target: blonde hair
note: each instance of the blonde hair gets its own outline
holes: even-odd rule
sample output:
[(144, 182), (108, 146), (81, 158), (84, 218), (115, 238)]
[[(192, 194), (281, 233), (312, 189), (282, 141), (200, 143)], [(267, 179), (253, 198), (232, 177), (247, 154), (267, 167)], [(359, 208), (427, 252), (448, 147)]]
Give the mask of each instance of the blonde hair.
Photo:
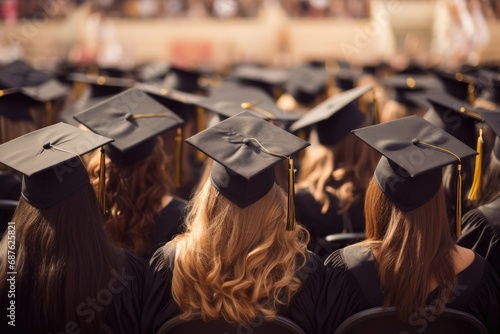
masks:
[(285, 231), (287, 212), (287, 197), (283, 189), (275, 184), (265, 196), (244, 209), (239, 207), (223, 196), (213, 186), (208, 179), (195, 195), (191, 202), (189, 214), (186, 221), (187, 227), (186, 233), (175, 238), (172, 243), (176, 249), (172, 281), (172, 295), (182, 312), (181, 318), (185, 319), (200, 311), (203, 320), (217, 319), (222, 316), (226, 321), (233, 323), (248, 323), (262, 315), (266, 321), (275, 318), (279, 308), (290, 303), (293, 295), (300, 289), (301, 282), (295, 274), (306, 264), (306, 246), (309, 238), (306, 230), (299, 226), (293, 231)]
[(400, 319), (407, 322), (413, 314), (419, 318), (425, 315), (425, 306), (433, 280), (438, 284), (439, 296), (439, 302), (435, 306), (433, 314), (440, 314), (453, 292), (455, 284), (455, 276), (451, 252), (455, 244), (450, 234), (443, 190), (439, 190), (433, 198), (421, 206), (406, 213), (394, 205), (380, 189), (376, 181), (372, 179), (367, 189), (365, 203), (366, 243), (375, 252), (379, 270), (379, 274), (385, 293), (385, 305), (396, 307)]
[(321, 213), (326, 213), (330, 205), (330, 200), (328, 194), (334, 195), (339, 201), (339, 209), (338, 214), (342, 214), (348, 211), (353, 204), (359, 200), (360, 191), (364, 191), (375, 169), (379, 156), (376, 152), (363, 142), (352, 135), (348, 134), (340, 141), (333, 146), (314, 145), (306, 150), (302, 163), (297, 184), (297, 188), (307, 188), (317, 202), (322, 204)]

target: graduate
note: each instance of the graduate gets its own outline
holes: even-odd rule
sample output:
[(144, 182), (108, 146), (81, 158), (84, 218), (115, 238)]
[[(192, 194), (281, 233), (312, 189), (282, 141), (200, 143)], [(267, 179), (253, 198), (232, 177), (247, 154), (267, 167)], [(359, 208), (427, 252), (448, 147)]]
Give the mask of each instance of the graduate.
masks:
[[(360, 311), (377, 306), (394, 306), (400, 321), (413, 323), (439, 315), (445, 306), (469, 313), (481, 321), (491, 334), (500, 331), (500, 280), (491, 267), (481, 256), (456, 244), (448, 226), (448, 220), (441, 182), (443, 166), (454, 164), (458, 172), (462, 163), (476, 155), (475, 151), (450, 135), (417, 116), (410, 116), (399, 120), (355, 130), (354, 134), (383, 155), (367, 188), (365, 204), (366, 240), (334, 252), (325, 262), (327, 269), (325, 289), (322, 293), (324, 301), (320, 303), (319, 325), (322, 332), (331, 333), (348, 317)], [(461, 235), (461, 223), (457, 218), (455, 236)], [(460, 207), (457, 207), (456, 217), (461, 217)], [(456, 177), (456, 183), (460, 187), (460, 178)], [(430, 306), (430, 310), (425, 311), (425, 306)]]
[[(7, 324), (9, 318), (4, 317), (0, 325), (3, 333), (10, 333), (14, 329), (20, 333), (57, 333), (71, 331), (82, 333), (138, 333), (140, 329), (140, 317), (145, 262), (133, 253), (113, 247), (104, 230), (99, 204), (80, 156), (109, 143), (111, 139), (80, 130), (63, 122), (24, 135), (0, 146), (0, 161), (23, 174), (22, 196), (9, 226), (0, 243), (0, 286), (1, 304), (4, 311), (15, 299), (15, 328)], [(15, 276), (15, 298), (11, 297), (9, 279)], [(15, 253), (15, 265), (11, 259)]]
[[(183, 214), (187, 201), (174, 195), (176, 182), (180, 183), (180, 168), (178, 164), (182, 142), (182, 128), (183, 120), (144, 92), (136, 88), (131, 88), (104, 101), (76, 115), (75, 119), (96, 133), (110, 137), (116, 141), (106, 147), (106, 183), (105, 196), (109, 209), (109, 219), (106, 223), (105, 227), (116, 245), (133, 251), (147, 259), (163, 244), (171, 240), (173, 236), (182, 232)], [(174, 159), (165, 152), (161, 135), (169, 130), (176, 132), (177, 150)], [(87, 167), (95, 189), (102, 180), (100, 156), (94, 156)], [(171, 164), (176, 174), (172, 177)]]
[[(164, 322), (177, 315), (186, 319), (198, 312), (205, 321), (220, 319), (233, 324), (248, 324), (259, 319), (270, 320), (279, 314), (290, 318), (308, 333), (317, 333), (315, 325), (315, 311), (319, 290), (323, 285), (323, 266), (318, 257), (307, 251), (308, 233), (304, 228), (295, 224), (293, 204), (293, 164), (292, 155), (307, 146), (307, 142), (265, 121), (249, 112), (242, 112), (188, 139), (187, 142), (205, 153), (214, 160), (209, 177), (198, 189), (189, 205), (190, 209), (186, 221), (186, 231), (157, 251), (151, 260), (149, 269), (146, 276), (147, 288), (142, 319), (142, 333), (155, 333)], [(284, 161), (288, 162), (289, 183), (286, 190), (276, 183), (275, 169)]]
[(303, 157), (297, 185), (296, 201), (297, 219), (311, 234), (311, 249), (315, 249), (314, 242), (331, 234), (345, 232), (364, 232), (364, 219), (362, 213), (364, 198), (364, 192), (377, 163), (378, 155), (366, 145), (351, 135), (350, 131), (356, 128), (368, 125), (368, 117), (360, 111), (358, 102), (360, 97), (371, 90), (372, 84), (349, 90), (332, 97), (318, 105), (307, 113), (300, 119), (291, 125), (290, 131), (299, 131), (314, 126), (313, 136), (317, 135), (317, 140), (311, 147), (307, 148)]
[(494, 140), (493, 148), (490, 154), (488, 166), (482, 169), (487, 170), (474, 191), (478, 193), (475, 195), (468, 194), (480, 206), (471, 210), (464, 215), (462, 222), (463, 229), (462, 234), (457, 242), (460, 245), (469, 248), (473, 250), (485, 258), (492, 266), (496, 272), (500, 277), (500, 185), (499, 181), (500, 173), (500, 129), (499, 124), (500, 118), (500, 111), (491, 111), (478, 108), (477, 111), (497, 136)]

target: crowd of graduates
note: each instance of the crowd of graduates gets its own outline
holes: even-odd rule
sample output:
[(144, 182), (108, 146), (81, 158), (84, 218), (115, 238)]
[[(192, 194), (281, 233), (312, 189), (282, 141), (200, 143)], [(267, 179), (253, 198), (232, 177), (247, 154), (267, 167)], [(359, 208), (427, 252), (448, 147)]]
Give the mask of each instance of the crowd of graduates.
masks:
[[(30, 333), (69, 332), (92, 333), (156, 333), (165, 322), (178, 315), (186, 321), (199, 314), (204, 321), (221, 319), (232, 324), (248, 324), (260, 317), (269, 322), (278, 315), (288, 317), (307, 333), (333, 333), (344, 320), (359, 312), (377, 306), (394, 306), (402, 322), (427, 317), (426, 304), (437, 317), (446, 307), (467, 312), (483, 323), (489, 333), (500, 333), (500, 66), (494, 63), (449, 70), (411, 62), (401, 69), (382, 62), (358, 66), (336, 59), (312, 61), (287, 67), (273, 67), (261, 64), (237, 64), (221, 72), (154, 62), (127, 69), (63, 64), (53, 71), (40, 71), (22, 59), (0, 66), (0, 221), (3, 235), (0, 244), (0, 285), (3, 331)], [(15, 299), (8, 278), (15, 276)], [(15, 301), (14, 319), (6, 310)]]

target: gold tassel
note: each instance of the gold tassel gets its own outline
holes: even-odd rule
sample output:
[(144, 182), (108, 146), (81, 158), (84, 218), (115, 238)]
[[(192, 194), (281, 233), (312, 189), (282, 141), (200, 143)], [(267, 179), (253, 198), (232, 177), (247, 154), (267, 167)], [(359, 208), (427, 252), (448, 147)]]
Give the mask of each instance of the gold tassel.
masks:
[(288, 212), (287, 219), (286, 230), (291, 231), (295, 230), (296, 225), (295, 214), (295, 205), (294, 201), (295, 191), (295, 179), (294, 174), (295, 172), (293, 162), (293, 160), (290, 156), (289, 160), (289, 164), (288, 177), (289, 175), (288, 184)]
[(380, 116), (378, 100), (377, 101), (376, 92), (374, 88), (372, 92), (373, 96), (373, 102), (374, 120), (374, 124), (380, 124)]
[(462, 190), (462, 185), (461, 166), (460, 162), (457, 166), (457, 191), (456, 197), (457, 195), (456, 202), (456, 236), (457, 238), (461, 236), (462, 232), (462, 228), (461, 224), (462, 220), (462, 200), (461, 196)]
[(52, 125), (52, 104), (50, 101), (45, 103), (46, 117), (46, 122), (47, 126)]
[(483, 130), (484, 129), (480, 128), (479, 136), (477, 140), (477, 149), (478, 155), (476, 155), (475, 166), (473, 181), (470, 191), (468, 195), (468, 199), (475, 202), (478, 198), (481, 187), (482, 167), (482, 162), (483, 140)]
[(473, 83), (469, 83), (467, 88), (468, 94), (467, 99), (469, 104), (473, 104), (475, 100), (476, 96), (475, 95), (475, 87)]
[[(205, 111), (204, 109), (200, 107), (196, 107), (197, 127), (197, 134), (205, 129), (206, 120), (205, 122)], [(197, 150), (196, 157), (196, 162), (200, 164), (204, 162), (205, 160), (205, 156), (201, 151)]]
[(104, 147), (101, 147), (100, 152), (101, 156), (100, 157), (100, 170), (99, 174), (98, 195), (98, 205), (100, 212), (103, 217), (106, 217), (107, 211), (106, 213), (105, 195), (106, 197), (105, 191), (105, 187), (106, 179), (105, 181), (106, 174), (105, 151)]
[(177, 133), (175, 137), (176, 148), (175, 151), (175, 186), (179, 189), (182, 185), (182, 163), (181, 165), (182, 159), (182, 130), (179, 126), (177, 129)]

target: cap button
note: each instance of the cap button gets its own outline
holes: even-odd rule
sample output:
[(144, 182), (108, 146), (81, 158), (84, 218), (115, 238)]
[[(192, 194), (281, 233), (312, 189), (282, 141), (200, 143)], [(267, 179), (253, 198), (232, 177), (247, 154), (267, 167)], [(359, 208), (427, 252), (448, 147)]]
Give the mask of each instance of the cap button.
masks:
[(132, 120), (134, 115), (131, 113), (126, 113), (124, 117), (126, 121), (130, 121)]
[(251, 141), (251, 139), (249, 138), (244, 138), (243, 141), (244, 144), (249, 144)]
[(412, 144), (414, 145), (418, 145), (420, 142), (421, 141), (417, 138), (413, 138), (415, 139), (412, 139)]
[(44, 149), (50, 149), (51, 148), (51, 144), (49, 141), (47, 144), (46, 142), (43, 146)]

